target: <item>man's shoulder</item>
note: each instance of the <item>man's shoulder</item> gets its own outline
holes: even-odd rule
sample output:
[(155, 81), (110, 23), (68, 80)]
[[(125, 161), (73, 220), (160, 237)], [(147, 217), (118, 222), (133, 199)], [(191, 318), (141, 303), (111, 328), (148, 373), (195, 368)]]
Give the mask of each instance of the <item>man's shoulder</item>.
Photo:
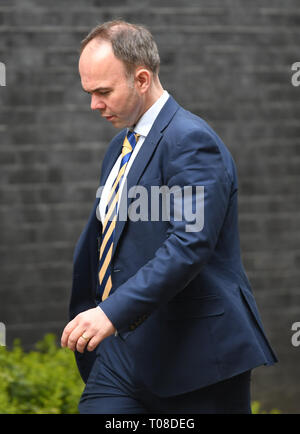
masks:
[(198, 115), (193, 113), (179, 105), (179, 108), (175, 114), (172, 120), (165, 131), (166, 139), (170, 139), (171, 141), (176, 140), (177, 142), (183, 140), (187, 137), (195, 135), (201, 135), (209, 137), (220, 144), (222, 141), (216, 132), (205, 119)]
[(232, 167), (233, 159), (230, 151), (218, 134), (208, 122), (198, 115), (180, 106), (164, 133), (164, 140), (168, 145), (170, 150), (170, 154), (173, 154), (173, 159), (176, 153), (186, 153), (190, 151), (191, 153), (203, 151), (203, 155), (216, 154), (220, 155), (226, 167)]

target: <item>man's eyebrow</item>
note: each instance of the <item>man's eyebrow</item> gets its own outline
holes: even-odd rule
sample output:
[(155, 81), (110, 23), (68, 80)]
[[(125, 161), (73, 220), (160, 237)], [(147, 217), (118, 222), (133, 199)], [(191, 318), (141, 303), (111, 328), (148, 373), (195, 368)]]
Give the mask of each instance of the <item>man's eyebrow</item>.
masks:
[(94, 92), (103, 92), (111, 90), (111, 88), (105, 87), (101, 87), (88, 91), (84, 89), (82, 90), (85, 92), (89, 94), (93, 93)]

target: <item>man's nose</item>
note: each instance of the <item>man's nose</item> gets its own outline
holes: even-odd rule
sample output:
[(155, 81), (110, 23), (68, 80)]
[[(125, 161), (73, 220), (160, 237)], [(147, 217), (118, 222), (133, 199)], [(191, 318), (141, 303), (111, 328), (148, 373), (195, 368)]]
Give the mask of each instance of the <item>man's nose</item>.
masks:
[(105, 104), (104, 103), (98, 95), (92, 94), (91, 99), (91, 108), (92, 110), (96, 110), (98, 109), (103, 110), (105, 108)]

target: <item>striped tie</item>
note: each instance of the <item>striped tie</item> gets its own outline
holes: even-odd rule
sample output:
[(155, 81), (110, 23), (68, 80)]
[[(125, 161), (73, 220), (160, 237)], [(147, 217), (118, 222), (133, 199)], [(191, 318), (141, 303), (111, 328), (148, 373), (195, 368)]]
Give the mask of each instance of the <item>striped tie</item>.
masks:
[(123, 142), (122, 157), (119, 171), (110, 191), (108, 198), (108, 201), (106, 209), (106, 213), (102, 229), (102, 237), (99, 260), (99, 272), (100, 294), (102, 294), (102, 300), (105, 300), (108, 296), (112, 286), (111, 275), (111, 269), (110, 265), (112, 256), (114, 232), (117, 218), (119, 195), (119, 189), (126, 167), (138, 140), (139, 135), (129, 130)]

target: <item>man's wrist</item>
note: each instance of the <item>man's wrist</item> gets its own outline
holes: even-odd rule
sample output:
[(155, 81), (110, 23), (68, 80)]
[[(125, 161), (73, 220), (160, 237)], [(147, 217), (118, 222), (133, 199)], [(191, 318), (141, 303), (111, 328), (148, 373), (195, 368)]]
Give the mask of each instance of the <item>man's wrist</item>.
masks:
[(118, 331), (114, 325), (111, 321), (110, 319), (103, 310), (99, 304), (98, 307), (101, 311), (109, 320), (113, 326), (115, 330), (114, 332), (114, 336), (118, 336)]

